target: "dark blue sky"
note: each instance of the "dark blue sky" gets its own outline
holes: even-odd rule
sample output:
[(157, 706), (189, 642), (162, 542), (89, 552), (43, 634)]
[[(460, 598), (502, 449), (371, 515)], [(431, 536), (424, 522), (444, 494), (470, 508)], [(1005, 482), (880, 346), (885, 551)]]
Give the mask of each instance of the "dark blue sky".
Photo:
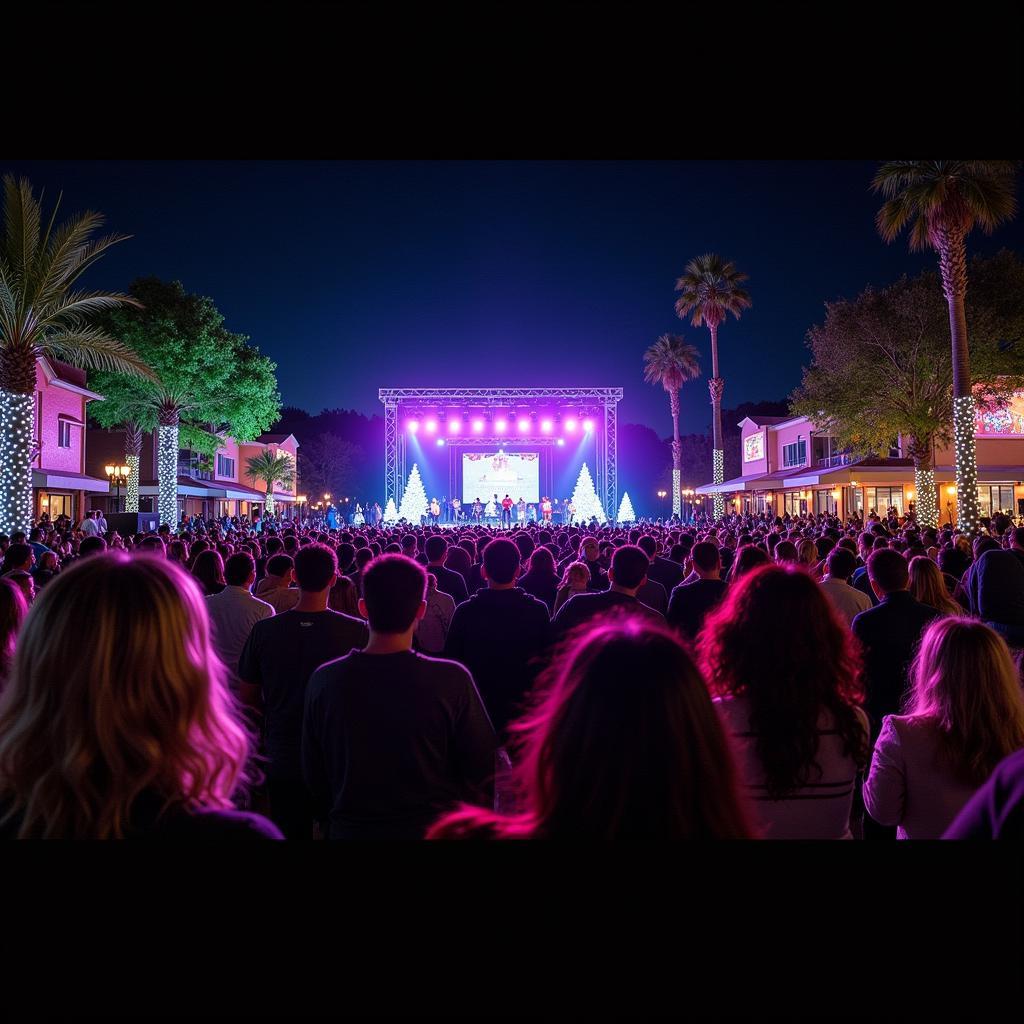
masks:
[[(702, 351), (705, 376), (711, 368), (707, 334), (674, 316), (674, 284), (689, 257), (716, 250), (748, 274), (753, 307), (719, 333), (726, 405), (787, 396), (799, 382), (807, 328), (822, 318), (824, 302), (935, 264), (934, 255), (910, 255), (904, 240), (886, 246), (872, 224), (879, 201), (868, 189), (876, 162), (450, 162), (13, 162), (1, 165), (54, 194), (63, 188), (66, 211), (93, 208), (106, 213), (108, 229), (133, 235), (90, 272), (88, 285), (121, 288), (145, 273), (181, 280), (187, 289), (212, 296), (232, 329), (245, 334), (277, 363), (283, 401), (311, 411), (338, 406), (379, 413), (378, 386), (605, 385), (625, 388), (620, 421), (646, 423), (665, 436), (671, 427), (665, 395), (642, 380), (642, 351), (664, 331), (681, 333)], [(710, 422), (706, 382), (701, 379), (683, 388), (683, 430), (703, 430)], [(1024, 247), (1024, 218), (991, 236), (972, 235), (971, 252)]]

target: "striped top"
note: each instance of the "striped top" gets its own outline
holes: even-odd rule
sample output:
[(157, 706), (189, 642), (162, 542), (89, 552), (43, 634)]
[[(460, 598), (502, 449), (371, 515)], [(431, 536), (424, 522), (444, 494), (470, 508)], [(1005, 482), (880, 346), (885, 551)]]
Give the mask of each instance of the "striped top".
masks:
[[(831, 712), (823, 710), (818, 727), (819, 744), (816, 761), (822, 770), (821, 777), (811, 768), (808, 783), (779, 801), (768, 797), (763, 772), (756, 748), (756, 734), (751, 731), (749, 701), (743, 697), (715, 699), (714, 704), (724, 727), (730, 735), (741, 779), (746, 787), (759, 832), (764, 839), (853, 839), (849, 826), (858, 767), (853, 758), (843, 753), (842, 739), (837, 732)], [(869, 728), (867, 716), (858, 708), (857, 714), (867, 735)]]

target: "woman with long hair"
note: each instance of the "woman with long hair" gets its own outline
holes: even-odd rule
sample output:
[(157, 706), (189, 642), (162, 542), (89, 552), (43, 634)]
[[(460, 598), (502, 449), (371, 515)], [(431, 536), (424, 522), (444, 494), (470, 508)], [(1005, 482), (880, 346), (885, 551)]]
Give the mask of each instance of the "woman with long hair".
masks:
[(803, 567), (815, 580), (820, 580), (821, 576), (818, 566), (821, 560), (818, 553), (818, 546), (813, 540), (806, 538), (799, 541), (797, 545), (797, 564)]
[(759, 566), (773, 563), (771, 557), (764, 549), (753, 544), (743, 544), (738, 550), (727, 577), (728, 582), (732, 583), (737, 581)]
[(897, 825), (897, 838), (940, 838), (954, 818), (1003, 758), (1024, 747), (1024, 700), (1017, 671), (1005, 641), (986, 624), (963, 617), (948, 617), (934, 621), (925, 632), (911, 672), (912, 688), (907, 700), (905, 714), (885, 716), (864, 787), (864, 802), (869, 814), (882, 825)]
[(527, 593), (544, 602), (547, 607), (549, 616), (553, 614), (559, 582), (553, 555), (549, 548), (541, 546), (535, 549), (530, 556), (528, 570), (518, 581), (518, 585)]
[(850, 820), (857, 774), (868, 764), (869, 725), (862, 708), (861, 667), (850, 633), (839, 620), (819, 584), (800, 568), (768, 565), (755, 569), (732, 586), (724, 602), (708, 615), (698, 647), (701, 663), (724, 725), (740, 745), (740, 770), (766, 838), (823, 839), (852, 838)]
[(918, 601), (935, 609), (942, 615), (960, 616), (964, 614), (962, 607), (950, 596), (943, 573), (935, 562), (924, 556), (916, 556), (910, 560), (909, 566), (911, 595)]
[(0, 691), (4, 688), (13, 658), (17, 634), (28, 611), (28, 604), (20, 587), (11, 580), (0, 578)]
[[(282, 838), (274, 825), (259, 816), (233, 811), (232, 799), (249, 781), (250, 736), (235, 716), (224, 667), (213, 652), (204, 601), (194, 581), (178, 567), (162, 559), (107, 552), (82, 560), (48, 584), (26, 619), (20, 635), (8, 684), (0, 701), (0, 836), (11, 838), (113, 838), (151, 836), (175, 838)], [(89, 608), (88, 634), (83, 637), (81, 617), (68, 614), (69, 606)]]
[(518, 751), (512, 777), (518, 812), (504, 816), (482, 808), (465, 807), (439, 820), (427, 834), (427, 838), (657, 839), (731, 839), (752, 837), (728, 742), (717, 719), (701, 674), (673, 633), (634, 616), (591, 623), (570, 637), (538, 682), (539, 704), (519, 723), (511, 727)]
[(568, 564), (564, 570), (561, 582), (559, 583), (553, 608), (552, 617), (557, 614), (563, 605), (572, 597), (579, 593), (586, 593), (591, 580), (590, 568), (585, 562), (575, 561)]
[(226, 582), (224, 574), (224, 560), (218, 551), (211, 549), (200, 553), (193, 563), (192, 568), (192, 575), (198, 582), (204, 596), (212, 596), (220, 593), (226, 588)]

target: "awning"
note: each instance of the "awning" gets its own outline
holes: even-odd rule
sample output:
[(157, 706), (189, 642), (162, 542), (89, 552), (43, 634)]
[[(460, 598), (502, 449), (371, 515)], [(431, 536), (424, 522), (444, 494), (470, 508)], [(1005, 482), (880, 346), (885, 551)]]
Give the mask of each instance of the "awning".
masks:
[(94, 478), (85, 474), (33, 469), (32, 474), (32, 487), (39, 488), (71, 490), (83, 490), (93, 493), (109, 493), (110, 489), (109, 481), (105, 479)]
[(773, 473), (747, 477), (740, 477), (718, 484), (711, 483), (703, 485), (695, 489), (697, 494), (706, 495), (712, 495), (716, 492), (725, 493), (761, 491), (782, 485), (784, 476), (787, 471), (777, 471)]

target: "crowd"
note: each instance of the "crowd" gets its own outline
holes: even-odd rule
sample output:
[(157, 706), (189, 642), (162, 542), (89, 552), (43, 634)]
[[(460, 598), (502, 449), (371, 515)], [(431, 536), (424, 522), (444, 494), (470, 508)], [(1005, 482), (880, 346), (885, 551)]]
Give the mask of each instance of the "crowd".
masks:
[(42, 523), (0, 541), (0, 830), (5, 837), (418, 838), (984, 838), (1024, 836), (1024, 528), (997, 516), (972, 540), (947, 527), (924, 528), (891, 512), (845, 523), (831, 516), (730, 515), (717, 522), (590, 526), (337, 526), (267, 521), (185, 522), (152, 534), (121, 537), (101, 524)]

